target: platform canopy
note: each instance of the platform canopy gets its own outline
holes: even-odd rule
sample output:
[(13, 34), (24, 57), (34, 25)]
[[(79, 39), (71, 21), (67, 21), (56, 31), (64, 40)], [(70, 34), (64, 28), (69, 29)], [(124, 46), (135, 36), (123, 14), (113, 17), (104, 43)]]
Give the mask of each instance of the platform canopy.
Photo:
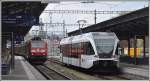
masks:
[[(145, 7), (147, 8), (140, 9), (127, 14), (125, 14), (115, 18), (101, 22), (97, 24), (92, 25), (82, 29), (83, 34), (84, 33), (91, 32), (114, 32), (116, 33), (118, 37), (122, 38), (125, 37), (129, 37), (137, 35), (142, 36), (148, 35), (149, 29), (149, 7)], [(69, 32), (68, 34), (69, 36), (76, 35), (80, 34), (80, 30), (75, 30), (77, 31)]]
[(19, 2), (15, 1), (11, 2), (9, 1), (7, 2), (3, 1), (2, 4), (2, 33), (8, 33), (13, 32), (14, 34), (14, 36), (19, 35), (25, 35), (30, 29), (33, 25), (38, 25), (39, 23), (39, 17), (43, 10), (44, 10), (48, 3), (42, 3), (39, 1), (33, 1), (35, 2), (29, 1), (30, 2), (25, 1), (21, 1)]

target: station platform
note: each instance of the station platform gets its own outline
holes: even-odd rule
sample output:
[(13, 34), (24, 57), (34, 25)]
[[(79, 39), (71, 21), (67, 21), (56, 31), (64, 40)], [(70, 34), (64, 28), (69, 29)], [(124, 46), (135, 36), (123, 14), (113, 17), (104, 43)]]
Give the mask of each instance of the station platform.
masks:
[(120, 66), (123, 67), (127, 67), (138, 68), (142, 69), (149, 70), (149, 65), (145, 64), (147, 65), (138, 65), (126, 63), (120, 63)]
[(123, 73), (133, 74), (134, 75), (146, 77), (148, 78), (149, 76), (149, 65), (137, 65), (125, 63), (120, 63), (120, 68), (121, 68)]
[(46, 78), (39, 73), (32, 65), (27, 62), (29, 61), (26, 61), (23, 57), (19, 56), (15, 56), (15, 69), (11, 71), (8, 75), (2, 75), (1, 79), (4, 80), (46, 80)]

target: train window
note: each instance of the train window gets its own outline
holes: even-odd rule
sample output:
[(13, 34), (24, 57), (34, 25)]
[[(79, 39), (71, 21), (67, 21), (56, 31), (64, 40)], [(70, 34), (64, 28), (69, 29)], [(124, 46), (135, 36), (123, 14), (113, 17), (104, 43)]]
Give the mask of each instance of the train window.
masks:
[(63, 53), (63, 49), (62, 51), (63, 48), (63, 45), (60, 45), (60, 53)]
[(73, 57), (78, 58), (80, 54), (83, 54), (83, 50), (81, 48), (81, 43), (74, 43), (73, 45), (72, 43), (71, 53), (71, 57)]
[(68, 56), (69, 50), (69, 45), (65, 44), (67, 45), (62, 45), (61, 47), (61, 51), (64, 56)]
[(118, 54), (119, 52), (119, 45), (118, 43), (115, 51), (116, 56), (117, 55), (120, 55)]
[(32, 41), (31, 44), (32, 47), (35, 48), (40, 48), (44, 47), (44, 42), (42, 41)]
[(86, 48), (85, 46), (86, 50), (86, 53), (84, 54), (89, 55), (93, 55), (94, 53), (93, 47), (92, 47), (91, 43), (88, 42), (85, 44)]
[(84, 54), (89, 55), (93, 55), (94, 53), (93, 47), (92, 47), (91, 43), (87, 42), (85, 43), (81, 42), (83, 43), (78, 43), (63, 45), (61, 47), (61, 51), (63, 54), (65, 56), (78, 58), (80, 56), (78, 55)]
[(113, 39), (96, 39), (94, 40), (96, 45), (97, 51), (99, 54), (103, 53), (108, 54), (112, 52), (114, 48), (115, 42), (115, 40)]
[(79, 47), (80, 49), (80, 44), (78, 43), (74, 43), (76, 44), (72, 44), (72, 48), (78, 49)]
[(72, 51), (71, 49), (71, 47), (72, 49), (71, 44), (67, 44), (67, 47), (63, 48), (66, 50), (66, 55), (69, 56), (70, 56)]
[(61, 45), (61, 51), (64, 56), (65, 51), (65, 49), (64, 51), (65, 45)]

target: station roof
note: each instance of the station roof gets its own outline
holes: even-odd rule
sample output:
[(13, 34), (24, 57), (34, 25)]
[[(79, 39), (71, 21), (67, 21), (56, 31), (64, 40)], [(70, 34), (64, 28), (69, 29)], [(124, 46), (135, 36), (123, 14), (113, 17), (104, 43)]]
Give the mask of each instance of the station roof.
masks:
[[(92, 25), (82, 29), (83, 34), (84, 33), (91, 32), (97, 32), (95, 31), (104, 32), (115, 32), (117, 35), (118, 36), (121, 38), (122, 37), (129, 37), (127, 36), (131, 37), (137, 35), (146, 35), (148, 34), (149, 22), (149, 7), (145, 7), (147, 8), (140, 9), (127, 14), (122, 15), (112, 19), (104, 21), (100, 23)], [(71, 32), (68, 33), (69, 36), (80, 34), (78, 33), (81, 31), (77, 30), (75, 31)]]
[(30, 29), (33, 25), (38, 25), (39, 23), (39, 17), (40, 15), (47, 5), (47, 3), (41, 3), (40, 1), (36, 1), (32, 2), (31, 1), (27, 2), (28, 1), (14, 2), (15, 1), (11, 2), (10, 1), (8, 2), (2, 2), (2, 33), (9, 32), (13, 32), (15, 36), (16, 35), (22, 35), (24, 36)]

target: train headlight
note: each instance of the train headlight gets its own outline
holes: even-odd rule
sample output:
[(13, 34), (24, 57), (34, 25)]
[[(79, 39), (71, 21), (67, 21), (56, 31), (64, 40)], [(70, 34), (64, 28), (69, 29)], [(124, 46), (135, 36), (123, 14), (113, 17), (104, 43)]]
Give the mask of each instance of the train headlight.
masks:
[(40, 50), (40, 52), (45, 52), (45, 50)]
[(112, 55), (112, 58), (116, 58), (118, 56), (116, 55)]
[(98, 57), (100, 56), (96, 55), (93, 57), (100, 58)]
[(36, 50), (31, 50), (31, 52), (36, 52)]

